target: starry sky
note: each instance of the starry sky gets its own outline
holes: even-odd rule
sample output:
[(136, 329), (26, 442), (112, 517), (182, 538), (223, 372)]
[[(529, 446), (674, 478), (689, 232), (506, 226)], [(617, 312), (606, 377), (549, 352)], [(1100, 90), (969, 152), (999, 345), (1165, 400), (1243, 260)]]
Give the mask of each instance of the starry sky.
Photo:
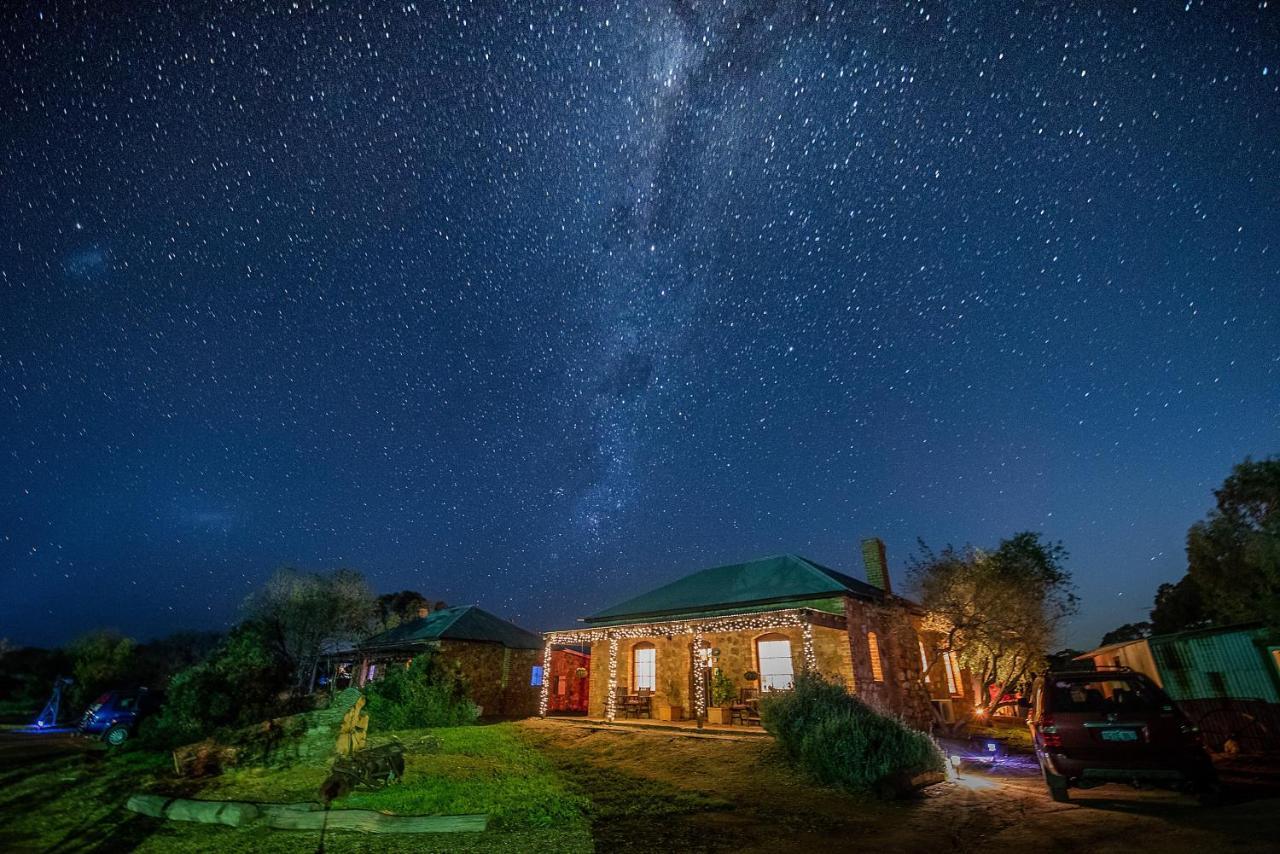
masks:
[(1116, 624), (1144, 618), (1156, 586), (1184, 572), (1183, 538), (1235, 461), (1280, 452), (1280, 7), (1267, 2), (635, 2), (617, 3), (102, 2), (6, 3), (0, 37), (0, 637), (48, 645), (103, 625), (142, 637), (229, 624), (244, 596), (279, 566), (360, 568), (378, 591), (412, 588), (546, 630), (704, 566), (791, 551), (860, 575), (859, 538), (881, 535), (899, 581), (916, 542), (988, 545), (1025, 528), (1065, 542), (1084, 606), (1061, 640), (1087, 646)]

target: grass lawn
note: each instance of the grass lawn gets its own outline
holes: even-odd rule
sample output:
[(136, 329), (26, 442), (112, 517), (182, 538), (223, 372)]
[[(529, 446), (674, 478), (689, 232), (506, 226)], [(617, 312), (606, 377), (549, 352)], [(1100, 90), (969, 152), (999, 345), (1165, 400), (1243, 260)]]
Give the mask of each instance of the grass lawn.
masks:
[[(75, 850), (136, 850), (160, 852), (249, 851), (315, 851), (318, 833), (224, 827), (150, 819), (132, 814), (122, 807), (129, 794), (145, 789), (203, 799), (278, 802), (315, 801), (325, 768), (235, 769), (200, 784), (171, 779), (168, 755), (136, 752), (110, 756), (96, 753), (66, 757), (42, 765), (38, 773), (25, 775), (13, 768), (0, 777), (0, 807), (9, 824), (0, 828), (0, 850), (37, 851), (72, 843)], [(590, 826), (584, 814), (587, 804), (540, 753), (526, 743), (513, 723), (432, 730), (443, 746), (437, 753), (414, 752), (426, 733), (418, 731), (395, 733), (407, 746), (405, 782), (376, 792), (359, 791), (334, 804), (338, 808), (360, 808), (407, 814), (489, 814), (491, 828), (483, 833), (378, 835), (338, 832), (326, 836), (326, 851), (367, 850), (438, 852), (591, 852)]]

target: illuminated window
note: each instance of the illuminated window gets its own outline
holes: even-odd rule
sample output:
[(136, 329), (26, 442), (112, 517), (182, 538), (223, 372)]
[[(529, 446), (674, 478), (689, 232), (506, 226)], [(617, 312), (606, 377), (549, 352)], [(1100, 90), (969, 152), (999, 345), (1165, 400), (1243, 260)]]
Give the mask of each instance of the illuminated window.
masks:
[(539, 665), (532, 666), (530, 685), (533, 686), (541, 686), (543, 683), (543, 666)]
[(651, 691), (656, 690), (656, 648), (651, 643), (641, 643), (633, 647), (633, 689), (638, 690), (647, 689)]
[(950, 694), (955, 695), (960, 693), (958, 689), (959, 681), (958, 671), (952, 653), (948, 652), (942, 654), (948, 690)]
[(556, 684), (555, 694), (563, 696), (567, 693), (567, 679), (561, 675), (555, 676)]
[(794, 684), (794, 671), (790, 640), (780, 634), (772, 634), (763, 636), (757, 640), (757, 655), (759, 662), (760, 685), (763, 691), (790, 690)]
[(877, 682), (884, 682), (884, 675), (877, 635), (873, 632), (868, 632), (867, 637), (873, 680)]
[(922, 641), (919, 641), (919, 648), (921, 657), (922, 669), (925, 684), (931, 683), (931, 679), (929, 675), (929, 670), (930, 668), (925, 647)]

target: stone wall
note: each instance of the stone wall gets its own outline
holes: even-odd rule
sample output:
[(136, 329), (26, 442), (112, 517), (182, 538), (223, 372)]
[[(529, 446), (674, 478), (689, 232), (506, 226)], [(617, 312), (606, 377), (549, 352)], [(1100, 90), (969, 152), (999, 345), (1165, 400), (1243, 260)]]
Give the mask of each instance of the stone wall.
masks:
[[(837, 682), (878, 709), (927, 730), (934, 721), (929, 691), (924, 684), (916, 619), (901, 603), (876, 604), (846, 597), (845, 610), (848, 631), (813, 624), (812, 628), (817, 671), (825, 678)], [(694, 693), (692, 682), (693, 636), (689, 634), (618, 639), (617, 644), (617, 685), (632, 688), (633, 650), (637, 644), (650, 643), (656, 648), (657, 673), (655, 703), (683, 706), (686, 717), (693, 717)], [(760, 672), (756, 642), (766, 635), (780, 635), (790, 640), (794, 673), (803, 671), (803, 630), (798, 627), (705, 634), (705, 645), (720, 652), (714, 663), (740, 688), (748, 686), (743, 674), (749, 671)], [(592, 647), (588, 713), (593, 716), (605, 716), (609, 668), (609, 641), (598, 641)], [(880, 680), (871, 664), (869, 632), (876, 634), (880, 657)]]
[[(911, 725), (924, 729), (931, 728), (933, 718), (930, 697), (923, 681), (920, 642), (911, 613), (904, 607), (895, 603), (879, 604), (847, 598), (845, 607), (849, 642), (855, 678), (855, 694), (886, 714), (897, 715)], [(878, 641), (882, 679), (877, 679), (871, 660), (872, 653), (870, 635), (873, 631)]]
[[(636, 645), (646, 643), (655, 645), (657, 666), (655, 704), (669, 703), (683, 708), (685, 717), (692, 718), (694, 714), (693, 663), (693, 634), (618, 639), (617, 685), (632, 688), (633, 651)], [(743, 677), (749, 671), (760, 672), (756, 641), (765, 635), (781, 635), (791, 642), (793, 671), (798, 674), (803, 670), (803, 631), (799, 626), (780, 629), (714, 633), (703, 634), (704, 645), (720, 651), (715, 663), (738, 687), (759, 687), (758, 682), (748, 683)], [(815, 657), (819, 674), (850, 687), (853, 680), (849, 645), (843, 631), (816, 625), (812, 627)], [(588, 713), (592, 716), (604, 716), (608, 688), (609, 644), (606, 640), (592, 645)]]
[(442, 662), (451, 668), (457, 667), (467, 683), (469, 696), (485, 716), (531, 716), (537, 714), (540, 688), (530, 685), (532, 665), (541, 664), (541, 650), (509, 649), (497, 643), (474, 641), (444, 640), (437, 642)]

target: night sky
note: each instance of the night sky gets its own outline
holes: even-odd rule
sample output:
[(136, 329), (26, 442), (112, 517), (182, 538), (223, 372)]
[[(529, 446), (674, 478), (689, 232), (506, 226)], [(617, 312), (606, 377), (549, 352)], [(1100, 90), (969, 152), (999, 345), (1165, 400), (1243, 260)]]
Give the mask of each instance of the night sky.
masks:
[(790, 551), (862, 575), (858, 539), (884, 537), (898, 582), (916, 542), (989, 545), (1022, 528), (1066, 542), (1084, 606), (1061, 640), (1085, 646), (1119, 623), (1145, 618), (1155, 587), (1184, 573), (1183, 538), (1235, 461), (1280, 452), (1280, 7), (1270, 2), (919, 3), (645, 2), (565, 4), (134, 3), (6, 3), (0, 28), (0, 637), (49, 645), (102, 625), (140, 636), (228, 625), (245, 595), (279, 566), (360, 568), (379, 592), (407, 588), (546, 630), (704, 566)]

